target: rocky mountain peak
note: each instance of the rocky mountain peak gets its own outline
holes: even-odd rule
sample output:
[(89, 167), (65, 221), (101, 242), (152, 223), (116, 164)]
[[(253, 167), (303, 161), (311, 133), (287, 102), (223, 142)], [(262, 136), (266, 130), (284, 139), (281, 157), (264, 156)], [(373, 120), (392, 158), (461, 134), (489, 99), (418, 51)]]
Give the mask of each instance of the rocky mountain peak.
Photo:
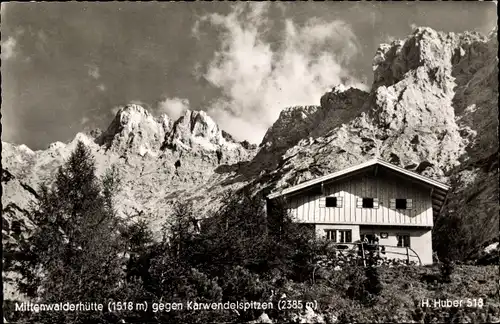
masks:
[(213, 119), (203, 111), (195, 111), (187, 110), (177, 121), (173, 123), (171, 131), (167, 134), (162, 147), (176, 152), (180, 152), (186, 156), (201, 156), (205, 159), (212, 160), (215, 164), (226, 163), (236, 163), (249, 160), (256, 154), (256, 147), (251, 145), (247, 142), (237, 142), (227, 133), (220, 129)]
[(170, 130), (172, 122), (169, 117), (165, 115), (155, 118), (151, 113), (141, 106), (136, 104), (129, 104), (120, 109), (106, 131), (99, 136), (96, 141), (99, 145), (103, 145), (108, 149), (119, 152), (134, 152), (143, 155), (147, 154), (156, 155), (161, 146), (166, 133)]
[(129, 104), (120, 109), (106, 131), (95, 140), (98, 144), (103, 146), (108, 150), (124, 153), (155, 156), (159, 156), (166, 150), (193, 152), (197, 154), (203, 151), (213, 152), (220, 151), (245, 151), (241, 144), (235, 141), (229, 136), (225, 135), (212, 118), (206, 112), (188, 110), (174, 122), (166, 113), (155, 118), (148, 110), (137, 104)]
[(261, 149), (256, 158), (258, 158), (260, 163), (268, 164), (276, 166), (279, 160), (285, 152), (300, 143), (314, 143), (316, 139), (329, 133), (343, 124), (346, 120), (350, 120), (359, 115), (361, 112), (366, 110), (366, 102), (369, 94), (362, 90), (341, 85), (336, 85), (331, 91), (324, 94), (320, 99), (320, 106), (299, 106), (289, 107), (283, 110), (275, 123), (269, 129), (266, 133), (260, 145)]
[(137, 104), (130, 104), (123, 107), (116, 113), (119, 118), (120, 124), (124, 127), (134, 127), (136, 126), (146, 119), (153, 117), (146, 109), (141, 106)]
[(230, 149), (235, 149), (240, 145), (223, 134), (214, 120), (203, 111), (195, 111), (187, 110), (173, 125), (171, 131), (166, 140), (168, 146), (175, 147), (176, 149), (187, 150), (198, 148), (205, 150), (212, 151)]
[[(374, 59), (374, 80), (371, 96), (371, 116), (380, 132), (382, 139), (392, 137), (397, 134), (402, 147), (411, 147), (411, 141), (417, 142), (416, 138), (428, 138), (425, 147), (444, 148), (435, 154), (435, 164), (451, 166), (457, 165), (459, 158), (466, 159), (465, 150), (470, 150), (480, 129), (477, 125), (491, 123), (484, 128), (492, 129), (493, 120), (497, 120), (496, 115), (497, 108), (492, 106), (491, 98), (498, 98), (498, 74), (497, 53), (498, 43), (496, 39), (488, 38), (474, 32), (467, 32), (459, 34), (438, 32), (428, 28), (417, 28), (407, 39), (383, 45), (378, 49)], [(497, 142), (483, 132), (481, 136), (487, 136), (483, 142)], [(479, 120), (478, 115), (488, 114), (488, 122)], [(462, 117), (465, 110), (471, 114), (466, 118)], [(464, 103), (464, 97), (469, 98), (468, 103)], [(422, 146), (423, 153), (429, 151)], [(484, 108), (481, 113), (477, 107)], [(411, 151), (420, 151), (417, 147)]]
[[(373, 87), (377, 88), (382, 85), (389, 86), (395, 84), (404, 78), (406, 73), (411, 71), (415, 72), (420, 67), (425, 66), (432, 73), (436, 82), (447, 81), (439, 78), (444, 76), (446, 70), (451, 69), (453, 59), (456, 55), (461, 56), (465, 55), (463, 46), (478, 42), (485, 42), (486, 37), (474, 32), (467, 32), (460, 34), (439, 32), (427, 27), (419, 27), (414, 30), (413, 33), (403, 40), (396, 40), (389, 44), (381, 44), (376, 52), (373, 60), (374, 80)], [(452, 91), (453, 87), (447, 90)]]

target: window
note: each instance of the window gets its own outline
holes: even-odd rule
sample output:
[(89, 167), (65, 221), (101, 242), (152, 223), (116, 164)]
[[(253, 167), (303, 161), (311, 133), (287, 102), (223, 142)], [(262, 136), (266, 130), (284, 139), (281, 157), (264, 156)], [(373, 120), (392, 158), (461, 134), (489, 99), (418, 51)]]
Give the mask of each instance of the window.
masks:
[(409, 199), (398, 198), (394, 199), (391, 199), (390, 202), (390, 208), (393, 209), (402, 209), (400, 210), (412, 209), (412, 199)]
[(337, 207), (337, 197), (326, 197), (325, 199), (325, 203), (326, 207)]
[(336, 242), (336, 230), (330, 229), (326, 229), (328, 230), (325, 230), (326, 235), (326, 239), (328, 240), (332, 240), (332, 241)]
[(329, 196), (327, 197), (320, 197), (319, 203), (319, 207), (322, 208), (329, 207), (340, 208), (342, 207), (343, 199), (344, 198), (340, 197)]
[(362, 203), (362, 207), (365, 208), (373, 208), (373, 198), (363, 198)]
[(379, 206), (379, 202), (378, 198), (370, 198), (364, 197), (366, 198), (358, 198), (357, 201), (357, 208), (372, 208), (377, 209)]
[(350, 230), (339, 230), (339, 243), (351, 243), (352, 241), (352, 231)]
[(407, 207), (407, 200), (405, 199), (396, 199), (395, 204), (396, 209), (406, 209)]
[(410, 235), (406, 234), (400, 234), (402, 235), (397, 235), (397, 242), (398, 240), (397, 246), (400, 247), (410, 247)]
[(337, 243), (352, 243), (352, 230), (344, 230), (330, 229), (326, 229), (325, 231), (326, 239), (333, 241)]

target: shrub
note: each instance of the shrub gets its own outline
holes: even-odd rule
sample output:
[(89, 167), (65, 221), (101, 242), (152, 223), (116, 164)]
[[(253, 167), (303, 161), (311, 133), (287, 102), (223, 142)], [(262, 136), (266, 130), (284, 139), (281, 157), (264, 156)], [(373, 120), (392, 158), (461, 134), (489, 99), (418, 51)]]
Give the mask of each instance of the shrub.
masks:
[(155, 314), (155, 320), (159, 323), (194, 323), (221, 322), (233, 319), (236, 315), (227, 311), (205, 310), (188, 310), (185, 303), (189, 301), (196, 302), (222, 302), (223, 292), (216, 280), (209, 277), (198, 269), (193, 268), (188, 270), (177, 267), (177, 264), (169, 262), (169, 257), (164, 258), (158, 257), (152, 263), (151, 272), (156, 284), (154, 293), (156, 301), (161, 300), (168, 302), (175, 302), (182, 303), (184, 307), (183, 311), (160, 312)]
[(378, 296), (382, 290), (382, 285), (379, 277), (378, 268), (374, 266), (370, 266), (365, 269), (366, 280), (365, 281), (365, 290), (370, 294), (374, 296)]
[(367, 305), (373, 304), (376, 296), (380, 295), (383, 287), (379, 275), (378, 269), (375, 265), (375, 260), (368, 259), (368, 263), (367, 267), (355, 266), (348, 269), (349, 273), (348, 278), (349, 286), (347, 290), (347, 296), (352, 299), (358, 300)]
[(446, 258), (440, 268), (441, 274), (441, 281), (446, 283), (450, 283), (451, 281), (451, 276), (455, 268), (455, 264), (450, 259)]
[[(269, 300), (271, 291), (273, 287), (271, 285), (268, 281), (262, 279), (258, 274), (250, 272), (249, 270), (239, 266), (235, 266), (227, 271), (225, 276), (219, 281), (223, 291), (223, 297), (224, 301), (256, 301), (261, 302)], [(251, 310), (244, 312), (240, 309), (238, 320), (241, 321), (247, 321), (257, 317), (262, 312), (258, 310)]]
[(366, 277), (365, 272), (361, 266), (356, 266), (349, 269), (348, 270), (349, 273), (347, 279), (349, 283), (349, 286), (347, 290), (347, 296), (352, 299), (360, 300), (364, 300), (366, 296), (366, 284), (365, 286)]
[(271, 287), (265, 280), (262, 280), (258, 274), (252, 273), (247, 269), (240, 266), (235, 266), (228, 270), (223, 278), (221, 278), (220, 283), (222, 287), (225, 300), (242, 301), (242, 300), (255, 301), (260, 301), (266, 298), (266, 294), (270, 293)]

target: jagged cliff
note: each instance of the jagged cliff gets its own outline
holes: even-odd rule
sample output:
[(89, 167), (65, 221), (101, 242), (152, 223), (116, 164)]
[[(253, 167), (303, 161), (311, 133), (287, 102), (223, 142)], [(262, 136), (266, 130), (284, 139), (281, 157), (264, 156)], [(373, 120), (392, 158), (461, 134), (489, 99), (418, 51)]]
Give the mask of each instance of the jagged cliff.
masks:
[(486, 240), (498, 232), (498, 136), (498, 64), (496, 31), (487, 37), (475, 33), (453, 34), (440, 33), (428, 28), (418, 28), (408, 38), (381, 45), (374, 58), (374, 82), (370, 92), (338, 86), (318, 100), (319, 106), (295, 107), (284, 109), (278, 119), (266, 134), (259, 147), (237, 142), (219, 128), (205, 112), (188, 111), (175, 122), (166, 115), (155, 117), (138, 105), (128, 105), (119, 111), (106, 131), (87, 134), (79, 133), (71, 143), (52, 143), (47, 150), (34, 152), (25, 147), (3, 143), (2, 156), (4, 175), (2, 200), (4, 211), (9, 205), (13, 212), (4, 219), (7, 223), (19, 218), (28, 201), (36, 198), (32, 190), (42, 182), (50, 181), (58, 167), (69, 155), (78, 140), (84, 141), (93, 150), (100, 173), (112, 164), (117, 165), (124, 180), (118, 199), (120, 212), (125, 215), (142, 211), (155, 229), (169, 215), (171, 203), (177, 200), (192, 200), (201, 211), (220, 205), (220, 193), (226, 190), (236, 190), (248, 185), (254, 192), (279, 190), (297, 183), (362, 162), (377, 156), (400, 166), (454, 185), (444, 214), (459, 213), (464, 217), (480, 218), (486, 226), (483, 231)]

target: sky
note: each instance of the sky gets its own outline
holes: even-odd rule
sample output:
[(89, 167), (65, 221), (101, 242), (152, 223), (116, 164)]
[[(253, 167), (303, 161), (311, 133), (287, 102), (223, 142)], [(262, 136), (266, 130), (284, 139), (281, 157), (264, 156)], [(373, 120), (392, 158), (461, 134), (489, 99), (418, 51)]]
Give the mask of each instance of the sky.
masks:
[(176, 120), (186, 109), (206, 111), (222, 128), (238, 139), (258, 143), (285, 107), (298, 105), (319, 105), (321, 95), (338, 84), (369, 90), (372, 80), (372, 58), (380, 44), (407, 37), (416, 26), (426, 26), (445, 32), (477, 31), (486, 35), (497, 25), (496, 4), (487, 2), (301, 2), (238, 3), (232, 2), (112, 3), (1, 3), (2, 141), (27, 145), (33, 149), (44, 149), (54, 141), (71, 141), (78, 132), (97, 128), (106, 129), (119, 108), (128, 103), (140, 103), (154, 115), (165, 113)]

